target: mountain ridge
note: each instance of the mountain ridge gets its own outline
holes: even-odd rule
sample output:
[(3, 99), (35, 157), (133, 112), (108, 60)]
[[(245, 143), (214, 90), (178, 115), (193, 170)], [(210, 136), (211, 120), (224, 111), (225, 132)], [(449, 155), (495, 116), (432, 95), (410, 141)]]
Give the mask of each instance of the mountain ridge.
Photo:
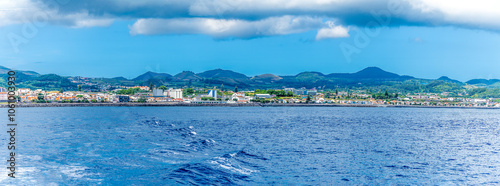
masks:
[(191, 81), (195, 81), (203, 79), (203, 78), (199, 76), (195, 73), (191, 71), (183, 71), (173, 76), (173, 79), (179, 81), (187, 81), (185, 80)]
[[(398, 86), (407, 82), (411, 84), (410, 86), (423, 85), (431, 84), (436, 86), (445, 83), (461, 86), (468, 84), (474, 85), (478, 87), (491, 86), (498, 86), (500, 81), (496, 79), (487, 80), (485, 79), (474, 79), (466, 82), (462, 82), (443, 76), (437, 79), (425, 79), (389, 72), (377, 67), (368, 67), (353, 73), (336, 73), (324, 74), (320, 72), (308, 71), (302, 72), (295, 75), (283, 75), (279, 76), (271, 73), (250, 76), (230, 70), (218, 69), (209, 70), (198, 73), (190, 71), (183, 71), (173, 76), (167, 73), (153, 72), (149, 71), (139, 75), (135, 78), (129, 79), (123, 77), (105, 78), (82, 78), (78, 76), (72, 77), (65, 77), (54, 74), (48, 74), (42, 75), (32, 71), (17, 71), (17, 80), (21, 83), (20, 87), (26, 87), (30, 88), (45, 87), (55, 88), (59, 86), (69, 89), (75, 89), (76, 85), (81, 84), (85, 87), (92, 87), (92, 91), (103, 87), (126, 86), (136, 86), (134, 85), (148, 86), (152, 84), (156, 86), (163, 85), (181, 87), (189, 86), (202, 87), (221, 86), (232, 87), (237, 86), (241, 88), (266, 89), (271, 89), (287, 87), (293, 87), (298, 88), (303, 87), (308, 88), (321, 87), (325, 88), (346, 87), (359, 87), (364, 86), (375, 87)], [(6, 67), (0, 66), (0, 70), (5, 72), (1, 77), (6, 79), (6, 72), (10, 69)], [(6, 86), (2, 83), (0, 80), (0, 86)]]
[(160, 79), (171, 78), (172, 76), (172, 75), (165, 73), (158, 73), (149, 71), (145, 73), (141, 75), (140, 75), (133, 79), (131, 80), (138, 81), (142, 81), (152, 79)]
[(349, 78), (368, 79), (412, 79), (415, 77), (409, 76), (399, 75), (395, 73), (385, 71), (378, 67), (368, 67), (354, 73), (333, 73), (326, 75), (330, 77), (345, 78)]
[(465, 83), (470, 84), (483, 84), (490, 85), (494, 84), (498, 82), (500, 82), (500, 79), (473, 79), (468, 81)]

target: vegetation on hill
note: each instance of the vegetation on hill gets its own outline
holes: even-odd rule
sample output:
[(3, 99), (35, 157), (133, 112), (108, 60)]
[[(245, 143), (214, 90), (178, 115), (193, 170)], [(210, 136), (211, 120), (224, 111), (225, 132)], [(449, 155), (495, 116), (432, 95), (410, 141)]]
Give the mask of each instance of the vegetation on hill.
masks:
[[(287, 92), (266, 92), (286, 87), (295, 88), (317, 89), (330, 92), (334, 90), (347, 91), (363, 91), (370, 94), (383, 94), (387, 91), (393, 93), (400, 93), (400, 95), (408, 93), (446, 93), (447, 95), (480, 98), (500, 98), (500, 80), (473, 79), (464, 83), (444, 76), (436, 80), (422, 79), (406, 76), (402, 76), (394, 73), (388, 72), (376, 67), (370, 67), (355, 73), (339, 73), (325, 74), (318, 72), (303, 72), (293, 76), (278, 76), (271, 74), (266, 74), (249, 77), (243, 74), (227, 70), (218, 69), (197, 73), (185, 71), (174, 76), (164, 73), (147, 72), (132, 79), (127, 79), (123, 77), (107, 78), (91, 78), (65, 77), (54, 74), (41, 75), (31, 71), (16, 71), (16, 83), (18, 88), (25, 88), (62, 91), (73, 90), (94, 91), (111, 90), (125, 86), (151, 86), (156, 87), (165, 86), (169, 88), (183, 88), (190, 91), (184, 93), (191, 94), (196, 90), (186, 88), (201, 88), (210, 89), (216, 87), (232, 90), (253, 90), (258, 89), (263, 93), (268, 93), (280, 96), (288, 96)], [(0, 75), (0, 86), (6, 87), (7, 72), (11, 69), (0, 66), (0, 72), (6, 72)], [(132, 94), (140, 91), (136, 88), (118, 91), (122, 94)]]

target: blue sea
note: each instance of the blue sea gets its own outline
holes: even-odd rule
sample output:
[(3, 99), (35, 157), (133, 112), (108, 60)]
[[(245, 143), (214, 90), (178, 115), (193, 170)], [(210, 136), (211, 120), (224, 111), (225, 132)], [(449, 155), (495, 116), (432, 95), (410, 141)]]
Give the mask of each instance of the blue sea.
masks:
[[(16, 154), (17, 166), (15, 179), (7, 177), (7, 162), (0, 170), (0, 185), (227, 185), (447, 185), (500, 184), (500, 110), (478, 109), (396, 108), (259, 107), (62, 107), (58, 108), (17, 108), (18, 121)], [(7, 133), (3, 132), (1, 138), (0, 159), (8, 159)]]

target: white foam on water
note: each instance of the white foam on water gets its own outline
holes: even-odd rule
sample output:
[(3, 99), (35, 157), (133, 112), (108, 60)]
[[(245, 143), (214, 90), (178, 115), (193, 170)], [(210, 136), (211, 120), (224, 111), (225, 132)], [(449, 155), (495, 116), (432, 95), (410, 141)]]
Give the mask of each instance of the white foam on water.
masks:
[[(182, 164), (187, 162), (180, 160), (188, 156), (185, 154), (174, 150), (162, 149), (163, 150), (156, 149), (152, 149), (147, 151), (149, 152), (149, 153), (154, 155), (141, 155), (141, 157), (148, 159), (148, 158), (158, 160), (158, 161), (170, 164)], [(163, 153), (160, 153), (160, 151), (163, 151)]]
[(86, 167), (80, 166), (64, 166), (60, 167), (60, 172), (61, 172), (69, 177), (77, 178), (81, 178), (87, 175), (83, 174), (85, 173), (81, 173), (86, 169)]
[(38, 155), (32, 155), (34, 156), (26, 155), (19, 155), (19, 157), (24, 159), (34, 161), (38, 161), (42, 160), (42, 157)]
[(35, 167), (25, 167), (19, 166), (21, 167), (16, 167), (16, 169), (15, 178), (11, 178), (7, 176), (11, 172), (7, 169), (0, 169), (0, 174), (6, 176), (0, 176), (0, 185), (40, 185), (37, 180), (32, 176), (35, 174), (40, 172), (40, 170)]
[(163, 154), (158, 152), (161, 151), (165, 152), (167, 153), (162, 153), (168, 156), (173, 154), (174, 155), (183, 155), (182, 153), (172, 150), (165, 149), (163, 150), (156, 149), (152, 149), (147, 151), (154, 154)]
[(157, 143), (153, 142), (149, 142), (152, 144), (158, 146), (165, 146), (165, 144)]
[[(7, 176), (10, 172), (11, 171), (5, 168), (0, 170), (0, 175), (6, 175), (4, 176), (0, 176), (0, 185), (10, 185), (6, 183), (17, 183), (13, 185), (40, 185), (37, 180), (32, 176), (34, 176), (41, 171), (37, 167), (32, 167), (20, 166), (16, 165), (15, 177), (17, 178), (13, 179)], [(19, 156), (19, 160), (21, 160), (20, 164), (34, 161), (38, 161), (42, 160), (42, 157), (38, 155), (17, 155)], [(33, 166), (33, 164), (29, 164), (31, 165)], [(16, 164), (18, 163), (17, 161)]]
[[(221, 157), (216, 157), (215, 159), (209, 162), (220, 167), (224, 169), (229, 170), (233, 172), (246, 175), (250, 175), (251, 173), (258, 172), (257, 170), (254, 170), (242, 167), (237, 165), (233, 166), (229, 161), (228, 159)], [(230, 157), (234, 157), (235, 153), (234, 155), (229, 154), (232, 156)]]
[(210, 139), (205, 139), (204, 141), (203, 139), (203, 143), (208, 145), (209, 144), (213, 144), (216, 142), (214, 140)]
[(74, 165), (70, 165), (68, 166), (60, 166), (59, 168), (60, 172), (64, 174), (69, 177), (78, 179), (82, 180), (81, 179), (89, 181), (94, 181), (92, 182), (99, 181), (99, 182), (104, 180), (102, 179), (98, 179), (88, 178), (88, 176), (98, 176), (101, 174), (97, 173), (86, 173), (85, 171), (90, 169), (90, 168), (83, 166)]

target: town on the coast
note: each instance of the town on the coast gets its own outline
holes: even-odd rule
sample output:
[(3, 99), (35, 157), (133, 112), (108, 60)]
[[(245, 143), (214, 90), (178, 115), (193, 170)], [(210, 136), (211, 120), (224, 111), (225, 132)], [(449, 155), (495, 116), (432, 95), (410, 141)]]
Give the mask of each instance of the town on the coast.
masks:
[[(156, 87), (154, 86), (134, 86), (132, 87), (122, 87), (105, 92), (77, 91), (48, 91), (40, 89), (19, 88), (16, 92), (16, 98), (19, 103), (24, 104), (37, 103), (42, 104), (65, 103), (149, 103), (181, 103), (204, 104), (246, 104), (250, 103), (273, 104), (326, 104), (349, 105), (402, 105), (452, 107), (500, 107), (500, 99), (490, 98), (486, 99), (478, 98), (467, 98), (465, 94), (457, 97), (449, 96), (447, 92), (439, 93), (413, 93), (403, 94), (396, 92), (370, 93), (363, 91), (354, 91), (324, 90), (300, 88), (292, 88), (261, 90), (252, 90), (238, 91), (237, 87), (231, 90), (229, 90), (219, 87), (214, 87), (210, 89), (202, 88), (169, 88), (165, 86)], [(4, 88), (0, 88), (0, 101), (7, 102), (7, 94)]]
[[(21, 105), (49, 106), (72, 105), (148, 105), (246, 105), (314, 105), (351, 106), (408, 106), (500, 108), (500, 79), (474, 79), (463, 82), (443, 76), (437, 79), (430, 79), (420, 78), (388, 72), (376, 67), (368, 67), (360, 71), (353, 73), (337, 73), (325, 74), (318, 72), (302, 72), (296, 75), (283, 75), (265, 74), (250, 76), (229, 70), (216, 69), (197, 73), (189, 71), (184, 71), (172, 76), (166, 73), (147, 72), (134, 78), (115, 77), (111, 78), (96, 78), (76, 76), (60, 76), (56, 74), (40, 74), (33, 71), (15, 71), (15, 101)], [(12, 87), (6, 83), (8, 68), (0, 66), (0, 103), (5, 103), (13, 97), (8, 95), (6, 88)]]

